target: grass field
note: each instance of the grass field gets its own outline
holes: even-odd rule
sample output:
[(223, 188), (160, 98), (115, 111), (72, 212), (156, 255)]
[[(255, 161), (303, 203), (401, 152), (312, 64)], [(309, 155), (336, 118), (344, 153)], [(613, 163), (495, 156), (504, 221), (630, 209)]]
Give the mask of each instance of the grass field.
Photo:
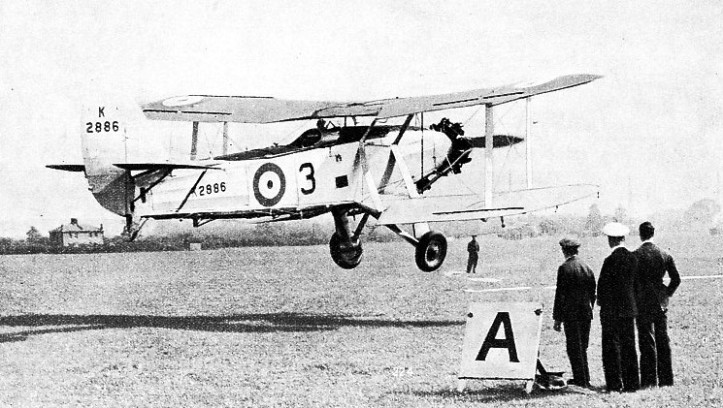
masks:
[[(421, 273), (414, 267), (412, 247), (404, 243), (366, 245), (364, 262), (355, 270), (341, 270), (329, 259), (327, 247), (256, 248), (190, 252), (79, 255), (0, 256), (0, 406), (196, 407), (331, 406), (354, 407), (522, 406), (549, 407), (608, 406), (662, 407), (666, 406), (723, 406), (723, 321), (723, 279), (685, 280), (672, 300), (669, 318), (677, 386), (628, 394), (523, 393), (523, 382), (470, 381), (464, 393), (456, 393), (466, 309), (470, 301), (539, 301), (545, 308), (540, 354), (548, 369), (569, 371), (563, 335), (551, 329), (552, 290), (556, 269), (562, 259), (555, 239), (532, 239), (515, 242), (484, 238), (478, 276), (502, 279), (494, 284), (467, 280), (467, 276), (449, 273), (464, 270), (466, 241), (452, 241), (446, 265), (435, 273)], [(718, 260), (723, 254), (720, 238), (661, 237), (660, 245), (671, 249), (684, 276), (721, 274)], [(589, 353), (593, 386), (604, 386), (600, 354), (600, 326), (594, 319)], [(608, 250), (603, 238), (585, 240), (580, 254), (597, 273)], [(468, 293), (464, 290), (520, 285), (535, 287), (525, 292)]]

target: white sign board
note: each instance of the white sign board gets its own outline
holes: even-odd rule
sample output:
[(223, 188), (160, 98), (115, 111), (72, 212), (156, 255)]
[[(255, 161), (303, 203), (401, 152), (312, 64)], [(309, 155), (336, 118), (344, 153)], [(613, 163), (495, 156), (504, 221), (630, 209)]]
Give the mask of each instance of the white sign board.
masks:
[(487, 379), (534, 380), (536, 372), (542, 318), (540, 305), (536, 303), (471, 303), (466, 326), (459, 379)]

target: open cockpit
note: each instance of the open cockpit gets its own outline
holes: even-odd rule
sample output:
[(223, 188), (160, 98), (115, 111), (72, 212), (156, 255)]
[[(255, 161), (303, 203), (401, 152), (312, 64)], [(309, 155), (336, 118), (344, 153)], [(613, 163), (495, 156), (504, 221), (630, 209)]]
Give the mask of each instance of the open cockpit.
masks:
[[(237, 161), (280, 156), (304, 150), (318, 148), (323, 148), (343, 144), (358, 142), (362, 139), (367, 132), (366, 140), (376, 140), (385, 138), (390, 133), (400, 132), (401, 126), (397, 125), (382, 126), (376, 125), (370, 129), (369, 126), (351, 126), (327, 128), (312, 128), (305, 131), (297, 138), (289, 144), (283, 145), (276, 145), (220, 156), (214, 157), (214, 160)], [(420, 128), (410, 126), (407, 130), (420, 130)]]

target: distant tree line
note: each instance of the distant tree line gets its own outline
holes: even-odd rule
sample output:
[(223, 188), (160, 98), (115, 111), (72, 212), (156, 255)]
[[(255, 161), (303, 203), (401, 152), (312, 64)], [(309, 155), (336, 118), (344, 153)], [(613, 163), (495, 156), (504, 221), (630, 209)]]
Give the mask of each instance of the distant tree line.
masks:
[[(328, 244), (333, 230), (333, 226), (328, 228), (310, 224), (298, 226), (293, 223), (262, 223), (249, 226), (236, 224), (229, 226), (206, 229), (207, 227), (192, 230), (168, 231), (146, 236), (142, 236), (130, 242), (126, 233), (106, 239), (103, 245), (85, 244), (69, 246), (60, 246), (51, 242), (49, 238), (42, 236), (33, 225), (26, 234), (27, 238), (23, 240), (0, 238), (0, 254), (61, 254), (84, 253), (174, 251), (189, 250), (191, 243), (202, 243), (202, 249), (211, 249), (260, 246), (303, 246)], [(365, 242), (382, 242), (396, 239), (396, 234), (381, 228), (376, 228), (365, 232)]]
[(585, 218), (570, 216), (542, 217), (530, 215), (520, 224), (514, 227), (497, 231), (498, 236), (507, 239), (520, 239), (548, 235), (574, 234), (580, 236), (601, 236), (603, 226), (609, 222), (620, 222), (631, 226), (631, 234), (637, 234), (637, 225), (644, 221), (651, 221), (657, 226), (667, 230), (704, 233), (708, 232), (714, 235), (720, 235), (723, 230), (719, 216), (721, 208), (713, 199), (702, 199), (693, 203), (684, 213), (669, 211), (653, 215), (650, 219), (635, 219), (628, 216), (626, 209), (622, 205), (616, 208), (613, 215), (603, 215), (596, 204), (590, 206), (588, 214)]
[[(23, 241), (0, 237), (0, 254), (73, 253), (178, 251), (189, 250), (191, 243), (201, 243), (203, 249), (214, 249), (234, 247), (327, 245), (334, 230), (332, 222), (320, 223), (307, 220), (293, 223), (269, 223), (249, 224), (234, 222), (220, 223), (214, 226), (195, 229), (170, 228), (162, 227), (152, 235), (142, 236), (130, 242), (125, 235), (107, 238), (103, 245), (83, 245), (63, 247), (51, 243), (49, 238), (42, 236), (35, 226), (29, 228)], [(434, 224), (433, 228), (441, 231), (450, 237), (463, 237), (471, 235), (490, 234), (513, 240), (542, 236), (558, 236), (562, 234), (574, 234), (580, 236), (599, 236), (604, 224), (611, 221), (618, 221), (633, 226), (645, 220), (635, 220), (628, 217), (625, 208), (619, 206), (612, 215), (603, 215), (597, 205), (593, 204), (589, 209), (587, 216), (541, 215), (530, 214), (516, 218), (515, 224), (504, 226), (500, 220), (457, 222)], [(657, 225), (668, 229), (681, 231), (702, 230), (719, 235), (721, 228), (717, 221), (721, 208), (713, 199), (697, 200), (686, 212), (660, 214), (650, 219)], [(384, 242), (398, 240), (396, 234), (371, 222), (363, 235), (366, 242)]]

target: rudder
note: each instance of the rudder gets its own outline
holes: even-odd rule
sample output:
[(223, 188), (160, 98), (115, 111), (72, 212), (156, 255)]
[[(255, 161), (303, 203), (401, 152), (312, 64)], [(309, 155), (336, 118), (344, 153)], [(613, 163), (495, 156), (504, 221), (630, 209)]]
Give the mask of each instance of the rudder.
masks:
[(127, 119), (123, 114), (124, 110), (122, 106), (100, 103), (86, 105), (83, 110), (82, 121), (82, 151), (86, 176), (92, 193), (98, 202), (105, 208), (114, 213), (124, 216), (130, 216), (133, 211), (133, 199), (135, 191), (135, 187), (129, 171), (121, 169), (113, 164), (127, 162), (127, 140), (128, 136)]

